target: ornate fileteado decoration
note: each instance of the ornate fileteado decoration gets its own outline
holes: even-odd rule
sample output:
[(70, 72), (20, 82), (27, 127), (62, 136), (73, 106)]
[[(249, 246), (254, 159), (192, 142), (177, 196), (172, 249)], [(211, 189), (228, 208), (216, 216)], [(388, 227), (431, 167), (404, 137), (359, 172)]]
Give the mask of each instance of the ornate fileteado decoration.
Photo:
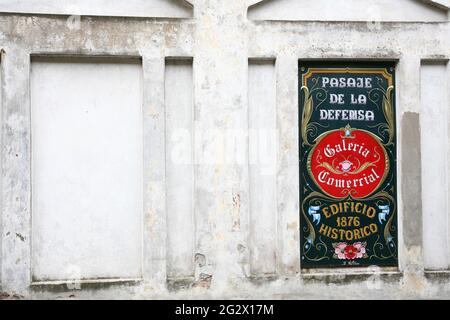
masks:
[(390, 63), (365, 64), (317, 63), (300, 63), (300, 177), (301, 263), (303, 268), (362, 266), (397, 266), (396, 142), (394, 82), (394, 65)]

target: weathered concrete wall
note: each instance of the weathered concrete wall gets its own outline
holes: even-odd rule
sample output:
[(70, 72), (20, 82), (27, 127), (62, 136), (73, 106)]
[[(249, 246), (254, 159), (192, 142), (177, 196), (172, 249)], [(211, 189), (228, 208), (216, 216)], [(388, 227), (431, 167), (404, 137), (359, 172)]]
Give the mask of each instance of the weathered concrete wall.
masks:
[(143, 172), (142, 111), (142, 65), (139, 60), (123, 60), (111, 61), (76, 59), (33, 59), (31, 65), (31, 123), (32, 167), (31, 174), (32, 250), (31, 273), (33, 281), (52, 281), (71, 278), (75, 275), (81, 278), (113, 278), (138, 279), (142, 276), (141, 264), (142, 238), (142, 176)]
[(329, 1), (325, 0), (308, 1), (306, 0), (280, 0), (276, 1), (262, 1), (253, 6), (249, 12), (249, 18), (253, 20), (282, 20), (305, 21), (398, 21), (406, 22), (407, 21), (447, 21), (447, 12), (441, 9), (423, 3), (419, 1), (403, 0), (392, 1), (388, 0), (367, 0), (363, 1), (353, 0), (334, 0), (333, 5), (329, 5)]
[[(429, 273), (424, 267), (424, 235), (436, 230), (422, 230), (422, 219), (428, 219), (421, 203), (421, 190), (449, 187), (423, 184), (428, 179), (422, 179), (420, 139), (427, 139), (419, 125), (446, 127), (450, 123), (449, 114), (440, 122), (420, 121), (424, 110), (421, 101), (421, 71), (423, 61), (439, 61), (444, 67), (444, 77), (450, 78), (449, 68), (445, 66), (450, 56), (450, 28), (445, 10), (417, 10), (418, 18), (402, 22), (402, 14), (378, 23), (359, 21), (272, 21), (247, 19), (247, 9), (254, 1), (195, 0), (193, 18), (185, 19), (100, 17), (20, 14), (0, 14), (0, 48), (6, 51), (1, 56), (2, 98), (1, 289), (5, 292), (31, 298), (341, 298), (450, 298), (450, 272), (444, 267)], [(78, 282), (68, 279), (44, 282), (33, 279), (32, 144), (30, 73), (33, 56), (66, 55), (69, 60), (75, 57), (141, 57), (143, 77), (143, 182), (142, 277), (138, 279), (88, 277)], [(399, 222), (399, 269), (369, 269), (301, 271), (299, 243), (298, 100), (297, 65), (299, 59), (397, 60), (397, 95)], [(275, 154), (268, 163), (253, 160), (260, 142), (275, 139)], [(186, 161), (174, 162), (172, 153), (177, 137), (187, 135), (192, 142), (192, 149), (183, 151)], [(185, 210), (174, 205), (174, 188), (181, 188)], [(450, 142), (433, 158), (443, 168)], [(258, 86), (265, 86), (267, 99), (259, 99)], [(178, 103), (185, 117), (175, 118), (174, 112)], [(268, 135), (262, 137), (251, 133), (262, 127)], [(448, 231), (444, 227), (439, 237), (448, 243)], [(440, 200), (449, 217), (448, 198)], [(261, 206), (272, 209), (263, 211), (261, 219), (255, 214)], [(180, 219), (186, 222), (186, 227), (177, 235)], [(168, 97), (178, 85), (180, 97)], [(181, 174), (180, 185), (174, 186), (177, 174)], [(181, 260), (188, 264), (182, 268), (175, 267)], [(442, 102), (444, 110), (450, 106), (448, 100)], [(192, 99), (193, 103), (183, 103), (184, 99)], [(173, 60), (183, 60), (181, 67)]]
[(190, 1), (178, 0), (129, 0), (125, 2), (120, 0), (97, 0), (93, 2), (90, 0), (75, 0), (77, 1), (61, 0), (57, 1), (51, 0), (2, 0), (0, 3), (0, 11), (8, 13), (54, 14), (77, 15), (106, 16), (111, 16), (152, 17), (182, 18), (192, 17), (192, 7)]

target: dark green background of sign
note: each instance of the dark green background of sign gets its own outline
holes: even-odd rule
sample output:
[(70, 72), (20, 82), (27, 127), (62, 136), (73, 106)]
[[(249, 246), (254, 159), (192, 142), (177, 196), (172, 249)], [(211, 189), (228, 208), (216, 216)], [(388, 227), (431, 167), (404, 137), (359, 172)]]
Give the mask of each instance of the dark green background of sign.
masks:
[[(397, 174), (396, 149), (395, 73), (395, 64), (391, 62), (370, 63), (342, 62), (299, 62), (299, 97), (300, 185), (300, 212), (301, 268), (356, 267), (377, 265), (378, 266), (398, 266), (397, 200), (396, 179)], [(389, 205), (391, 211), (386, 221), (380, 223), (378, 217), (379, 209), (375, 220), (378, 226), (379, 233), (360, 240), (367, 243), (367, 258), (354, 260), (341, 260), (333, 257), (334, 253), (333, 243), (340, 242), (319, 234), (319, 225), (314, 224), (312, 217), (307, 213), (310, 205), (319, 205), (324, 206), (333, 203), (345, 202), (352, 199), (332, 200), (322, 193), (311, 177), (307, 169), (307, 159), (312, 147), (306, 143), (302, 137), (302, 130), (307, 128), (301, 124), (305, 100), (305, 91), (301, 89), (304, 76), (311, 68), (315, 68), (385, 69), (391, 75), (394, 88), (391, 95), (387, 94), (388, 84), (386, 79), (377, 74), (354, 74), (344, 71), (341, 73), (328, 75), (336, 77), (372, 77), (374, 86), (378, 83), (381, 90), (377, 90), (358, 88), (326, 88), (327, 93), (319, 89), (314, 90), (314, 80), (328, 74), (313, 74), (308, 80), (307, 84), (313, 99), (313, 112), (308, 124), (308, 130), (307, 139), (312, 145), (315, 138), (326, 132), (342, 128), (349, 124), (353, 128), (369, 131), (379, 137), (386, 149), (391, 164), (386, 178), (380, 187), (369, 197), (362, 199), (354, 200), (376, 207), (380, 205)], [(373, 100), (364, 105), (357, 105), (353, 109), (363, 109), (375, 111), (375, 120), (371, 122), (342, 120), (320, 121), (319, 109), (330, 107), (328, 100), (323, 101), (325, 94), (342, 93), (347, 97), (351, 94), (366, 94)], [(391, 97), (393, 124), (391, 120), (392, 132), (391, 136), (385, 129), (389, 122), (383, 111), (383, 94)], [(361, 225), (366, 225), (370, 219), (366, 217), (361, 217)], [(328, 220), (327, 225), (337, 227), (336, 223)], [(310, 197), (315, 191), (323, 195)], [(309, 228), (314, 225), (314, 238)], [(350, 104), (346, 102), (345, 109), (351, 109)], [(380, 197), (370, 198), (374, 195), (379, 195), (383, 192)], [(380, 82), (376, 82), (377, 78), (383, 78)], [(332, 109), (338, 109), (337, 105), (333, 105)], [(385, 226), (390, 220), (390, 226)], [(391, 137), (392, 143), (389, 143)]]

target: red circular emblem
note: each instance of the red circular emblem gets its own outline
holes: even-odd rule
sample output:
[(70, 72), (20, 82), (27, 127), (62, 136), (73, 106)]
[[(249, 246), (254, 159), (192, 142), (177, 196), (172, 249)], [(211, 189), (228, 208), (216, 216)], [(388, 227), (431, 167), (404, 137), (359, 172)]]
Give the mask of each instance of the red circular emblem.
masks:
[(328, 195), (335, 198), (344, 198), (351, 196), (356, 199), (366, 197), (370, 195), (382, 184), (386, 177), (389, 167), (389, 160), (385, 149), (378, 138), (370, 132), (352, 128), (348, 126), (339, 130), (330, 131), (319, 138), (308, 159), (308, 168), (314, 181), (323, 192)]

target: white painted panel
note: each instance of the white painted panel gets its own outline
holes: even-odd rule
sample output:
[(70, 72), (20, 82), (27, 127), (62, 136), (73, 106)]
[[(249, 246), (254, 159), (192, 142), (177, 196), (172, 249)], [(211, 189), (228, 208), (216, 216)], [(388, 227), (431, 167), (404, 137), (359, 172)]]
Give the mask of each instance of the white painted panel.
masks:
[(250, 62), (249, 67), (248, 91), (249, 107), (249, 156), (250, 168), (249, 172), (250, 184), (250, 254), (251, 258), (250, 265), (252, 275), (258, 276), (276, 273), (277, 215), (276, 188), (276, 157), (277, 151), (276, 120), (275, 67), (273, 61), (264, 61), (262, 62)]
[(448, 158), (446, 148), (448, 144), (447, 137), (448, 94), (447, 69), (446, 64), (424, 64), (421, 69), (421, 141), (422, 163), (422, 192), (423, 214), (423, 244), (425, 268), (433, 270), (438, 269), (447, 269), (449, 265), (448, 219), (449, 214), (448, 201)]
[[(248, 16), (253, 20), (288, 20), (295, 21), (299, 20), (310, 21), (447, 21), (447, 14), (445, 10), (439, 9), (415, 0), (316, 0), (312, 1), (308, 0), (267, 0), (250, 8)], [(377, 27), (373, 24), (368, 27)]]
[(169, 17), (184, 18), (192, 16), (192, 8), (183, 0), (88, 0), (0, 0), (0, 12), (9, 12), (47, 14), (80, 15), (107, 16), (125, 16), (148, 17)]
[(192, 144), (193, 134), (193, 74), (191, 61), (167, 61), (165, 75), (166, 136), (166, 160), (167, 222), (168, 237), (167, 250), (167, 272), (169, 278), (177, 278), (193, 276), (194, 270), (193, 262), (194, 246), (193, 201), (193, 148)]
[(45, 61), (35, 60), (31, 66), (32, 156), (32, 272), (34, 280), (62, 280), (80, 277), (84, 279), (111, 278), (141, 278), (142, 234), (142, 168), (143, 164), (142, 135), (142, 64), (132, 62), (126, 63), (116, 62), (75, 60)]

